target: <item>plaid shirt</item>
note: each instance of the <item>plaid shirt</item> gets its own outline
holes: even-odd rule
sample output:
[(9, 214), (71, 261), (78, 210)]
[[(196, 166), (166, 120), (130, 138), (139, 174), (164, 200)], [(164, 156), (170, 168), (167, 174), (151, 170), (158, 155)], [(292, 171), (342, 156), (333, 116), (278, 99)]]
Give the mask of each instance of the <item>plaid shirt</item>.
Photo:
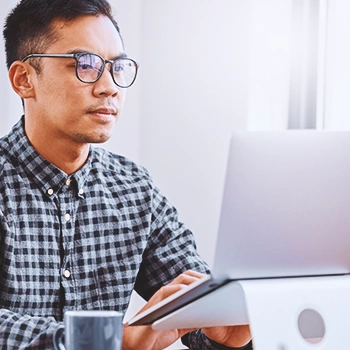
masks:
[[(79, 171), (69, 176), (41, 157), (32, 147), (25, 134), (22, 119), (5, 138), (0, 141), (0, 316), (0, 349), (51, 349), (53, 333), (66, 311), (99, 309), (126, 312), (133, 288), (147, 300), (162, 286), (168, 283), (181, 273), (189, 269), (208, 273), (208, 267), (198, 255), (192, 233), (178, 221), (176, 211), (154, 185), (146, 170), (126, 159), (99, 148), (91, 148), (87, 162)], [(187, 339), (193, 349), (221, 349), (197, 332), (193, 332)]]

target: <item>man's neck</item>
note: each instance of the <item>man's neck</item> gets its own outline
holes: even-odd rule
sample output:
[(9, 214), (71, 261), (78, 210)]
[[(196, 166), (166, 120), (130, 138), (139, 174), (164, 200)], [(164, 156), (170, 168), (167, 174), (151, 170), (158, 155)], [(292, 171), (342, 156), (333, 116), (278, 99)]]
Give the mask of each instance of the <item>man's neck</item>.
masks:
[(77, 143), (70, 140), (64, 139), (51, 138), (43, 132), (43, 133), (34, 135), (25, 128), (26, 133), (29, 140), (36, 151), (45, 159), (69, 175), (74, 173), (80, 169), (85, 164), (89, 154), (90, 144)]
[[(69, 175), (73, 174), (81, 168), (85, 164), (89, 154), (89, 145), (85, 145), (78, 148), (65, 149), (61, 146), (53, 146), (46, 150), (36, 150), (40, 155), (48, 161)], [(52, 152), (52, 150), (56, 150), (56, 152)]]

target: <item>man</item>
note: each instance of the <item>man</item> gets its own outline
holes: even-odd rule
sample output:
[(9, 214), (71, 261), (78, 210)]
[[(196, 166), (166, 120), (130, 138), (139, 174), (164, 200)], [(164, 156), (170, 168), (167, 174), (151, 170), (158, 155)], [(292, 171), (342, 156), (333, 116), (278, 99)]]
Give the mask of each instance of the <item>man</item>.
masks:
[[(124, 103), (126, 88), (132, 85), (137, 75), (137, 64), (126, 56), (117, 23), (112, 17), (110, 7), (106, 0), (22, 0), (7, 18), (4, 33), (10, 81), (14, 90), (22, 99), (25, 113), (9, 134), (0, 140), (0, 233), (1, 280), (0, 285), (0, 344), (2, 349), (51, 349), (53, 333), (66, 310), (104, 309), (125, 312), (133, 289), (148, 301), (147, 308), (208, 273), (208, 267), (197, 254), (192, 233), (178, 221), (176, 211), (154, 185), (147, 171), (126, 159), (90, 145), (106, 141), (111, 135)], [(183, 335), (183, 341), (193, 349), (222, 349), (237, 347), (251, 348), (249, 326), (233, 327), (216, 327), (203, 330), (178, 330), (157, 332), (148, 327), (131, 327), (125, 325), (123, 336), (123, 349), (161, 350)]]

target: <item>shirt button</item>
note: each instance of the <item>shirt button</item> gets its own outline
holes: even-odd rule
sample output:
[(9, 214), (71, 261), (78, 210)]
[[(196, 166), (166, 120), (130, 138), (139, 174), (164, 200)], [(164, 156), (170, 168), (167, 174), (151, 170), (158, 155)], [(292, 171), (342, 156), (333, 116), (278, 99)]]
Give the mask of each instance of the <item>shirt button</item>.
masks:
[(71, 275), (70, 271), (69, 270), (65, 270), (63, 273), (63, 275), (65, 278), (69, 278)]
[(69, 213), (65, 214), (64, 217), (65, 221), (68, 221), (66, 222), (70, 221), (71, 217)]
[(83, 195), (84, 194), (84, 190), (82, 189), (80, 189), (79, 192), (80, 195)]
[(67, 178), (66, 183), (67, 186), (70, 186), (71, 182), (71, 178)]
[(53, 195), (54, 192), (53, 189), (48, 189), (48, 191), (47, 192), (49, 196)]

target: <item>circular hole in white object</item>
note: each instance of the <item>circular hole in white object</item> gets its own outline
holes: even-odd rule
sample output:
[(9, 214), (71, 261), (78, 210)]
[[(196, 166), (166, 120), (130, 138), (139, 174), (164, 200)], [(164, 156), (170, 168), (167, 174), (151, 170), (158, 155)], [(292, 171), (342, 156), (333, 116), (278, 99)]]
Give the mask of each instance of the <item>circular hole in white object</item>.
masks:
[(308, 342), (312, 344), (316, 344), (321, 342), (325, 335), (326, 330), (325, 323), (321, 315), (316, 311), (312, 309), (305, 309), (299, 314), (298, 321), (298, 325), (299, 331), (302, 337)]

